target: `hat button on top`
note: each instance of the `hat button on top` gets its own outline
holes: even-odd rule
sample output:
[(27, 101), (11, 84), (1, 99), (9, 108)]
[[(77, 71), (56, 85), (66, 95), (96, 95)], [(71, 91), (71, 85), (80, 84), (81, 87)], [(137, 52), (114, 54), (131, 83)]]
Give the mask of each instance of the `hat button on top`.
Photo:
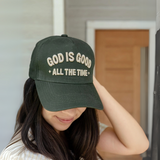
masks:
[(68, 37), (68, 35), (66, 34), (62, 34), (61, 37)]

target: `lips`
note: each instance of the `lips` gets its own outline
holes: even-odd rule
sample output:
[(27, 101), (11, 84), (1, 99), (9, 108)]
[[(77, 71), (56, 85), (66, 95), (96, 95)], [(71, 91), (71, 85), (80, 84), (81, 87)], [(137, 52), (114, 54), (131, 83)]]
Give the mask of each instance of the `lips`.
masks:
[(74, 118), (67, 118), (69, 119), (60, 118), (56, 116), (59, 121), (63, 123), (71, 123), (72, 122)]

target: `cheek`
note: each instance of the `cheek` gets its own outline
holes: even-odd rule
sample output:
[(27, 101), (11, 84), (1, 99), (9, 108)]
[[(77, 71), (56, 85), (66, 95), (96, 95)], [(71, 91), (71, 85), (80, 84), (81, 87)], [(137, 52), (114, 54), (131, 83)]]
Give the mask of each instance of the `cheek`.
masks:
[(47, 111), (42, 111), (42, 115), (46, 122), (49, 124), (55, 129), (58, 128), (56, 126), (57, 122), (57, 118), (54, 116), (56, 115)]
[(46, 110), (45, 111), (43, 107), (42, 109), (42, 115), (44, 119), (46, 119), (48, 114)]
[(46, 112), (42, 110), (42, 115), (44, 119), (48, 122), (49, 116)]
[(49, 124), (52, 119), (54, 115), (54, 113), (46, 110), (43, 108), (42, 111), (42, 115), (45, 120), (46, 120)]
[(81, 110), (82, 114), (86, 109), (86, 107), (82, 107)]
[(78, 115), (81, 116), (86, 109), (86, 107), (81, 107), (83, 108), (78, 108)]

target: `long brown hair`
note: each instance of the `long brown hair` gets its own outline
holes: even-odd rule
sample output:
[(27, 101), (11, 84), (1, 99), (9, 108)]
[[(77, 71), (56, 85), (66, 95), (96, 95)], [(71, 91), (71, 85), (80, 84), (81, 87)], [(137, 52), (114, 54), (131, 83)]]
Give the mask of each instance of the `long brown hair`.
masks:
[[(41, 113), (42, 107), (36, 89), (34, 81), (30, 77), (26, 82), (24, 86), (24, 91), (23, 102), (17, 114), (14, 137), (19, 130), (21, 133), (21, 138), (24, 144), (27, 148), (33, 152), (39, 153), (45, 156), (54, 160), (79, 160), (79, 157), (83, 157), (86, 160), (97, 160), (97, 154), (96, 147), (98, 142), (99, 136), (99, 130), (97, 117), (95, 109), (87, 108), (79, 118), (73, 122), (69, 128), (65, 131), (61, 132), (58, 134), (51, 125), (46, 122)], [(32, 138), (28, 136), (29, 130), (31, 130), (32, 134)]]

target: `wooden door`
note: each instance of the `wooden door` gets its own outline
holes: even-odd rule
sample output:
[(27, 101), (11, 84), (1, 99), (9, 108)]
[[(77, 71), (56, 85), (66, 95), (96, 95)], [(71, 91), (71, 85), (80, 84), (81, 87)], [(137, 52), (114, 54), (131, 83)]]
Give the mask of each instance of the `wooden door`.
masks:
[[(97, 30), (96, 33), (95, 58), (96, 57), (95, 73), (98, 80), (110, 93), (140, 124), (140, 71), (141, 63), (140, 65), (141, 59), (141, 47), (148, 47), (149, 43), (149, 30)], [(104, 114), (103, 111), (98, 111), (99, 120), (106, 125), (111, 126), (111, 124), (108, 119)], [(121, 156), (117, 156), (110, 154), (103, 154), (104, 157), (107, 157), (108, 160), (113, 159), (125, 159)], [(137, 160), (141, 159), (140, 156), (134, 157), (136, 156), (132, 156), (125, 160), (133, 160), (131, 159)]]

